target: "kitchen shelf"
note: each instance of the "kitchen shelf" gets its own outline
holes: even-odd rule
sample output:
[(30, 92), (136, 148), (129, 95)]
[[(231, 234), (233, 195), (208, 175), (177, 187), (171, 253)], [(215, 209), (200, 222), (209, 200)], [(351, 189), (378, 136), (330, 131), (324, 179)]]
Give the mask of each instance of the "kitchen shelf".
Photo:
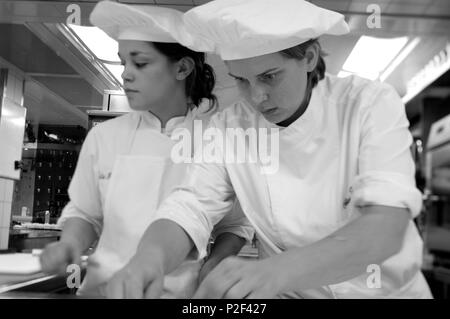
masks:
[(81, 145), (62, 144), (52, 143), (24, 143), (23, 147), (25, 150), (25, 148), (34, 150), (39, 149), (62, 150), (74, 150), (79, 151), (81, 146)]

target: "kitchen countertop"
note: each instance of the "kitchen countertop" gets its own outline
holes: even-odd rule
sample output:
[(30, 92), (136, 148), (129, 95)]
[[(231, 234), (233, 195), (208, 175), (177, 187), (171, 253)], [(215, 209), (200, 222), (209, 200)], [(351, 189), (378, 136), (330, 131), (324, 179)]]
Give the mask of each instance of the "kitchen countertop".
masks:
[(49, 230), (29, 229), (11, 229), (10, 232), (10, 236), (14, 236), (30, 238), (37, 238), (54, 237), (58, 237), (62, 234), (60, 230)]
[(76, 294), (61, 294), (49, 293), (29, 292), (7, 292), (9, 293), (4, 293), (0, 294), (0, 299), (99, 299), (99, 297), (89, 297), (83, 296), (83, 297), (75, 295)]

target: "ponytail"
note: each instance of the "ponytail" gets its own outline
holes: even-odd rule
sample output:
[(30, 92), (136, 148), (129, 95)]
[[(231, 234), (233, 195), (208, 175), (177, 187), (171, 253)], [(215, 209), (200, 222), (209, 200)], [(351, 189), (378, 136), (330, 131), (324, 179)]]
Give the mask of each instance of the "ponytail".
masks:
[(172, 61), (178, 61), (185, 57), (190, 57), (194, 62), (194, 67), (191, 73), (186, 79), (186, 95), (194, 106), (198, 106), (204, 98), (208, 99), (210, 102), (210, 109), (217, 105), (217, 97), (212, 93), (215, 85), (215, 74), (213, 68), (205, 62), (205, 53), (193, 51), (177, 43), (170, 43), (152, 42), (155, 48), (161, 53), (168, 57)]
[(195, 66), (191, 74), (187, 77), (186, 82), (186, 94), (191, 100), (194, 105), (198, 106), (204, 98), (208, 99), (210, 102), (210, 108), (214, 107), (217, 103), (217, 97), (212, 93), (215, 85), (215, 74), (213, 69), (210, 65), (205, 62), (204, 53), (199, 53), (195, 58), (192, 56), (190, 57), (194, 59), (194, 64)]

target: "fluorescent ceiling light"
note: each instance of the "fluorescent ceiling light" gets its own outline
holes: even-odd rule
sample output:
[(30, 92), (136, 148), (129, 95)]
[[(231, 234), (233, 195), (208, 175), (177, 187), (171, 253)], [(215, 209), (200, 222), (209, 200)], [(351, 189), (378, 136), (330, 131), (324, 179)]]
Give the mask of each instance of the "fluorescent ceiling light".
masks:
[(380, 75), (380, 81), (385, 81), (385, 80), (397, 67), (412, 51), (418, 44), (420, 42), (420, 38), (416, 37), (404, 47), (404, 48), (390, 64), (388, 68)]
[(408, 37), (394, 38), (378, 38), (367, 36), (361, 36), (342, 67), (343, 71), (350, 72), (369, 79), (374, 80), (379, 77), (380, 74), (398, 54), (408, 41)]
[(90, 27), (74, 25), (68, 25), (77, 35), (84, 43), (95, 55), (98, 59), (114, 62), (120, 62), (118, 55), (118, 42), (109, 37), (105, 32), (100, 29), (96, 27)]
[(104, 63), (105, 67), (110, 71), (119, 82), (123, 85), (123, 80), (121, 76), (123, 72), (124, 66), (122, 65), (115, 65)]
[(123, 81), (121, 75), (123, 71), (123, 66), (116, 64), (121, 62), (118, 56), (118, 42), (111, 38), (102, 30), (96, 27), (89, 27), (70, 24), (69, 26), (89, 49), (111, 73), (122, 85)]

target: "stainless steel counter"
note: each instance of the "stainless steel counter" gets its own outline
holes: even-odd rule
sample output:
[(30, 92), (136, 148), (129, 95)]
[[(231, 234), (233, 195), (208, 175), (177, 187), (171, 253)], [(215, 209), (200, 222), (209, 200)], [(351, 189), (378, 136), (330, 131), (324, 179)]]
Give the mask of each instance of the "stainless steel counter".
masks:
[(19, 252), (24, 251), (35, 249), (42, 249), (48, 244), (55, 241), (59, 240), (61, 235), (61, 231), (57, 230), (47, 230), (25, 229), (14, 229), (10, 231), (10, 242), (9, 246), (14, 250)]

